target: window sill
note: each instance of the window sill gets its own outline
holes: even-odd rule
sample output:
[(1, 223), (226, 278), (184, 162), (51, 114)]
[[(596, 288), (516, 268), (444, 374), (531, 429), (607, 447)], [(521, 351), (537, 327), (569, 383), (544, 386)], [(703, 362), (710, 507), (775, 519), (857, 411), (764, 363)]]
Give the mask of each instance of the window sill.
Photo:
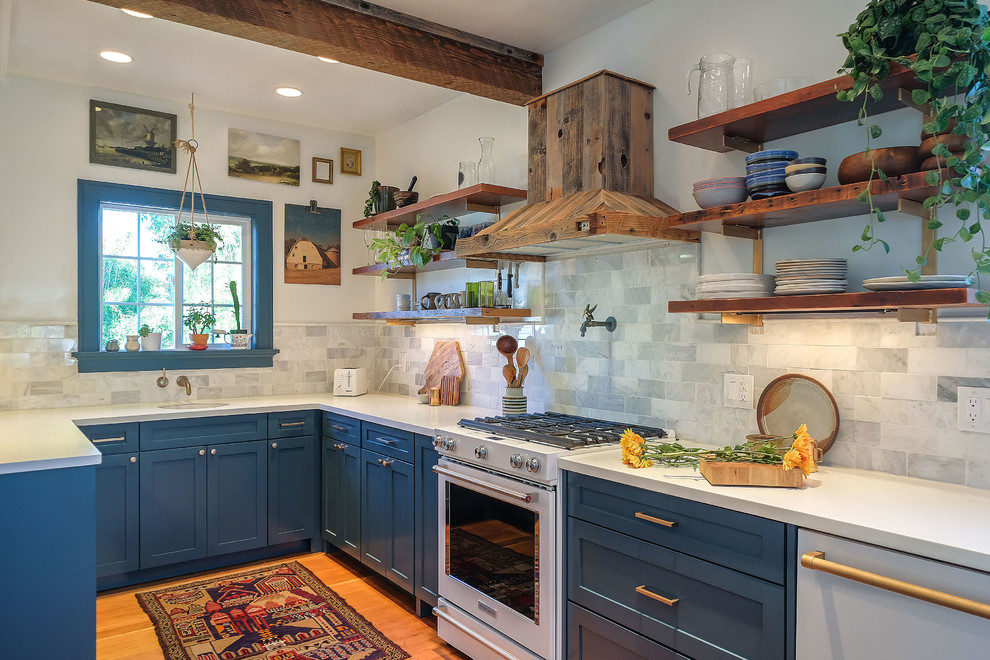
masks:
[(279, 351), (275, 349), (232, 349), (221, 346), (211, 346), (207, 350), (197, 351), (182, 349), (157, 351), (113, 352), (100, 351), (96, 352), (74, 352), (70, 355), (77, 360), (78, 372), (84, 373), (135, 371), (156, 371), (164, 368), (171, 369), (208, 369), (273, 367), (273, 358)]

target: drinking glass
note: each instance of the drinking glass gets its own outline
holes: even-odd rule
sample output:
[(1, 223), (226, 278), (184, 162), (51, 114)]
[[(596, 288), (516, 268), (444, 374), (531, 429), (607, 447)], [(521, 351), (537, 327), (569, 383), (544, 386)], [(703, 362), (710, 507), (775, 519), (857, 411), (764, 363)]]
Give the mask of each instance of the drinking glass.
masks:
[(494, 281), (483, 281), (478, 282), (479, 288), (478, 295), (480, 308), (481, 307), (493, 308), (495, 304), (495, 294), (494, 296), (495, 286)]

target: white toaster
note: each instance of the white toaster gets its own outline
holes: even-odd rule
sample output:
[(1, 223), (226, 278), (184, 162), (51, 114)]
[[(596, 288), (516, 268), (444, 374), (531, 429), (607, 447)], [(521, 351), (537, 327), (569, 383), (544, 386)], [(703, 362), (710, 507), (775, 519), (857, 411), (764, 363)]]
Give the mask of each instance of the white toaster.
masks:
[(354, 368), (339, 368), (334, 370), (333, 381), (333, 394), (336, 396), (354, 396), (366, 394), (368, 390), (366, 369), (362, 367)]

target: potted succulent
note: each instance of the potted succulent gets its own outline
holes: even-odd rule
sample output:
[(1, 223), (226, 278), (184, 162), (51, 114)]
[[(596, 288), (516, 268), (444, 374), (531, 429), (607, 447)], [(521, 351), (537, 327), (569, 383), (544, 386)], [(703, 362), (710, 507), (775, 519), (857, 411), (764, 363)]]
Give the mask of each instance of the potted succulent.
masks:
[[(926, 174), (926, 182), (937, 190), (923, 202), (927, 210), (951, 203), (955, 208), (953, 227), (932, 242), (915, 260), (919, 268), (925, 265), (931, 250), (940, 251), (946, 243), (971, 241), (983, 232), (982, 219), (990, 219), (990, 168), (983, 163), (983, 148), (990, 140), (990, 24), (986, 8), (976, 0), (871, 0), (846, 32), (839, 35), (849, 53), (841, 71), (853, 77), (853, 89), (838, 92), (837, 99), (862, 103), (858, 122), (866, 127), (867, 155), (871, 140), (881, 136), (882, 128), (868, 121), (867, 104), (870, 99), (878, 100), (884, 95), (879, 83), (889, 75), (893, 62), (912, 70), (917, 88), (911, 93), (914, 104), (931, 106), (922, 129), (926, 135), (937, 136), (932, 152), (936, 166)], [(868, 250), (879, 244), (888, 252), (890, 246), (878, 236), (877, 225), (885, 220), (883, 212), (874, 205), (868, 187), (859, 199), (870, 206), (870, 219), (853, 251)], [(972, 251), (975, 275), (990, 274), (990, 247), (983, 238)], [(950, 151), (941, 138), (962, 137), (963, 148)], [(990, 295), (981, 285), (976, 297), (982, 303), (990, 303)], [(886, 180), (886, 174), (874, 165), (870, 180)], [(919, 269), (906, 269), (905, 273), (912, 282), (921, 279)], [(927, 227), (934, 231), (945, 225), (933, 216)]]
[(250, 333), (245, 329), (241, 328), (240, 305), (239, 298), (237, 292), (237, 283), (233, 280), (229, 282), (229, 288), (231, 293), (233, 304), (233, 309), (235, 320), (235, 329), (229, 330), (231, 347), (238, 349), (243, 349), (247, 348), (250, 340)]
[(157, 351), (161, 350), (162, 332), (152, 332), (150, 326), (146, 323), (141, 326), (138, 332), (140, 338), (141, 349), (145, 351)]
[[(410, 225), (403, 223), (392, 233), (371, 241), (371, 250), (376, 262), (388, 266), (382, 273), (383, 280), (404, 266), (411, 264), (421, 269), (432, 260), (434, 255), (453, 248), (457, 235), (458, 220), (445, 215), (436, 220), (427, 213), (416, 213), (416, 224)], [(420, 218), (428, 215), (433, 222), (428, 224)]]
[(184, 316), (183, 325), (190, 330), (191, 348), (202, 350), (206, 348), (209, 336), (208, 331), (216, 324), (216, 319), (212, 312), (204, 310), (193, 308)]
[(169, 247), (175, 255), (193, 270), (216, 252), (218, 242), (222, 242), (223, 238), (215, 226), (206, 223), (200, 224), (180, 221), (158, 240)]

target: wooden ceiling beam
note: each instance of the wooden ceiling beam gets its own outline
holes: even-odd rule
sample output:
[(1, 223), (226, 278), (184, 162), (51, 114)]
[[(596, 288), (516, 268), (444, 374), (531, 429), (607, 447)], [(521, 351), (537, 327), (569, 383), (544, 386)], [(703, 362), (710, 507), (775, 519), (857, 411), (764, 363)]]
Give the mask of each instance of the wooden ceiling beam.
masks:
[(542, 56), (357, 0), (89, 0), (107, 6), (132, 9), (163, 19), (311, 55), (328, 57), (344, 63), (520, 106), (542, 93)]

